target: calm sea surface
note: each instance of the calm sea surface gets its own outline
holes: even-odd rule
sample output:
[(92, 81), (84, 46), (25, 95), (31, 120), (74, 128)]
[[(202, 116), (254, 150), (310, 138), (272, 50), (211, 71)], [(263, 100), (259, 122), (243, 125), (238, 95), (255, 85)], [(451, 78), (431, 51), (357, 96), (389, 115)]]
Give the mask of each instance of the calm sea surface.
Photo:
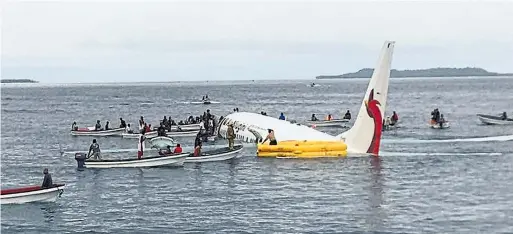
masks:
[[(179, 168), (77, 170), (73, 157), (59, 154), (60, 147), (66, 151), (87, 150), (92, 137), (71, 137), (68, 131), (72, 122), (77, 121), (80, 126), (92, 126), (96, 120), (110, 120), (113, 126), (118, 125), (120, 116), (134, 124), (141, 115), (155, 125), (164, 115), (179, 119), (202, 113), (208, 108), (216, 115), (225, 115), (238, 106), (240, 111), (265, 112), (276, 117), (283, 111), (289, 118), (301, 121), (316, 113), (320, 116), (330, 113), (339, 116), (348, 108), (356, 116), (368, 79), (315, 81), (323, 86), (308, 88), (309, 81), (292, 81), (124, 84), (88, 85), (47, 85), (41, 84), (1, 85), (1, 188), (42, 183), (42, 168), (48, 167), (55, 181), (68, 184), (62, 196), (56, 203), (1, 206), (1, 233), (329, 233), (351, 232), (410, 233), (513, 233), (513, 126), (484, 126), (479, 123), (476, 113), (497, 114), (506, 111), (513, 117), (513, 78), (431, 79), (392, 79), (390, 84), (387, 114), (394, 110), (399, 114), (401, 128), (384, 133), (381, 158), (362, 157), (356, 158), (305, 160), (263, 159), (255, 157), (255, 146), (246, 145), (241, 158), (228, 162), (194, 164)], [(103, 149), (136, 149), (135, 139), (97, 138)], [(427, 124), (433, 108), (438, 108), (452, 124), (450, 129), (440, 130), (428, 129)], [(208, 106), (189, 104), (206, 94), (220, 103)], [(193, 146), (193, 138), (178, 138), (184, 145)], [(328, 133), (337, 134), (345, 129), (330, 129)], [(124, 153), (123, 157), (136, 157), (135, 153)], [(217, 144), (226, 145), (221, 139)]]

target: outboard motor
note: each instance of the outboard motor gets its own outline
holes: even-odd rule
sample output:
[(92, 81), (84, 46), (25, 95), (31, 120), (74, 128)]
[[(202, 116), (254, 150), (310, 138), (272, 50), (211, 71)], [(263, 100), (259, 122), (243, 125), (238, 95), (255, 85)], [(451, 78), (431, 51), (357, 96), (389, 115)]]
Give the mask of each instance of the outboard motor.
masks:
[(85, 169), (85, 161), (87, 158), (87, 157), (85, 153), (76, 153), (75, 155), (75, 159), (77, 162), (77, 166), (79, 170), (83, 170), (84, 167)]

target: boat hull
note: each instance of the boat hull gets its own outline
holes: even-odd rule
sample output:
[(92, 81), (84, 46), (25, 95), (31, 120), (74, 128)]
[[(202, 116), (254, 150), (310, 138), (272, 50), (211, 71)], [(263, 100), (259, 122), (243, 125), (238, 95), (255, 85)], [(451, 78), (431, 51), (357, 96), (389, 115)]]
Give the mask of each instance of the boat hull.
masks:
[(186, 158), (185, 163), (193, 163), (208, 162), (223, 161), (232, 159), (236, 157), (238, 153), (242, 152), (243, 146), (241, 145), (236, 145), (238, 146), (234, 146), (234, 150), (228, 150), (228, 147), (217, 150), (204, 152), (207, 154), (211, 154), (210, 155), (194, 156), (190, 156)]
[[(32, 191), (16, 193), (6, 194), (0, 195), (0, 205), (11, 204), (19, 204), (35, 202), (55, 202), (62, 193), (65, 186), (64, 184), (60, 185), (57, 185), (54, 187), (46, 189), (39, 189)], [(39, 186), (32, 186), (35, 188), (41, 187)], [(2, 190), (3, 194), (6, 190)], [(16, 190), (15, 188), (11, 190)]]
[(200, 129), (200, 125), (198, 124), (189, 124), (185, 125), (173, 125), (171, 126), (171, 130), (174, 131), (178, 129), (179, 126), (183, 131), (187, 131), (198, 130)]
[(118, 128), (114, 129), (101, 131), (87, 130), (89, 131), (71, 131), (70, 134), (74, 136), (118, 136), (122, 135), (125, 130), (124, 128)]
[(153, 167), (158, 167), (165, 166), (178, 167), (183, 166), (186, 158), (189, 154), (185, 153), (185, 154), (174, 155), (156, 156), (139, 159), (133, 158), (135, 159), (115, 160), (100, 160), (96, 161), (92, 160), (86, 160), (84, 164), (84, 168), (130, 168)]
[(438, 124), (431, 124), (431, 123), (429, 124), (430, 128), (437, 129), (445, 129), (450, 128), (450, 124), (447, 122), (443, 123), (442, 125)]
[[(131, 139), (138, 139), (140, 135), (139, 133), (122, 133), (122, 137), (124, 138)], [(157, 137), (158, 133), (155, 131), (151, 131), (153, 132), (145, 133), (145, 137), (149, 139), (150, 138), (152, 138)]]
[(500, 117), (495, 116), (478, 114), (478, 118), (482, 123), (490, 125), (513, 125), (513, 119), (509, 118), (505, 120), (504, 120)]
[(148, 140), (147, 142), (151, 145), (152, 148), (163, 149), (164, 149), (168, 146), (172, 146), (172, 147), (176, 145), (176, 141), (173, 138), (161, 136), (159, 136)]
[(170, 137), (181, 137), (196, 136), (198, 133), (199, 131), (199, 127), (198, 130), (193, 130), (175, 131), (167, 132), (166, 135)]

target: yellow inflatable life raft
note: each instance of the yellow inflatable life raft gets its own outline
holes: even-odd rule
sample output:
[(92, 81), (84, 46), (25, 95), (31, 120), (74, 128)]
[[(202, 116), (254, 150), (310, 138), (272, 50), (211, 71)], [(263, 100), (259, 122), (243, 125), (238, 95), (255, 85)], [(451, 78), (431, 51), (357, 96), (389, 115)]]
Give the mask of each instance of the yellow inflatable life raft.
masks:
[(258, 149), (257, 156), (262, 157), (281, 157), (304, 158), (336, 157), (343, 157), (347, 156), (347, 146), (344, 142), (340, 141), (281, 141), (276, 145), (258, 144)]

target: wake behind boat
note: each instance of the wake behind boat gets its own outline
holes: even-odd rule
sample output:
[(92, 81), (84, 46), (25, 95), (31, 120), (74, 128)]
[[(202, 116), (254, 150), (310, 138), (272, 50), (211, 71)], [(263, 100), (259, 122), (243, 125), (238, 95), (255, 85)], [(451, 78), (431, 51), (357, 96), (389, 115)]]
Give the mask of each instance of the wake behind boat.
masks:
[(185, 162), (188, 163), (209, 162), (220, 161), (229, 160), (235, 158), (240, 151), (242, 151), (243, 147), (242, 145), (235, 145), (233, 150), (231, 150), (227, 147), (222, 148), (204, 152), (199, 156), (193, 156), (193, 154), (191, 154), (186, 158)]
[(119, 159), (105, 160), (88, 160), (85, 153), (78, 153), (74, 155), (79, 169), (82, 168), (132, 168), (149, 167), (170, 166), (174, 166), (178, 167), (183, 166), (186, 158), (190, 154), (186, 153), (174, 155), (155, 156), (145, 157), (140, 159), (136, 158)]
[(495, 116), (489, 115), (477, 114), (478, 117), (481, 122), (485, 124), (492, 125), (513, 125), (513, 119), (509, 118), (508, 119), (503, 112), (503, 115), (501, 116)]
[(43, 188), (39, 185), (8, 189), (1, 189), (0, 202), (1, 205), (10, 204), (19, 204), (33, 202), (52, 202), (56, 201), (58, 197), (60, 197), (66, 184), (55, 184), (49, 188)]

